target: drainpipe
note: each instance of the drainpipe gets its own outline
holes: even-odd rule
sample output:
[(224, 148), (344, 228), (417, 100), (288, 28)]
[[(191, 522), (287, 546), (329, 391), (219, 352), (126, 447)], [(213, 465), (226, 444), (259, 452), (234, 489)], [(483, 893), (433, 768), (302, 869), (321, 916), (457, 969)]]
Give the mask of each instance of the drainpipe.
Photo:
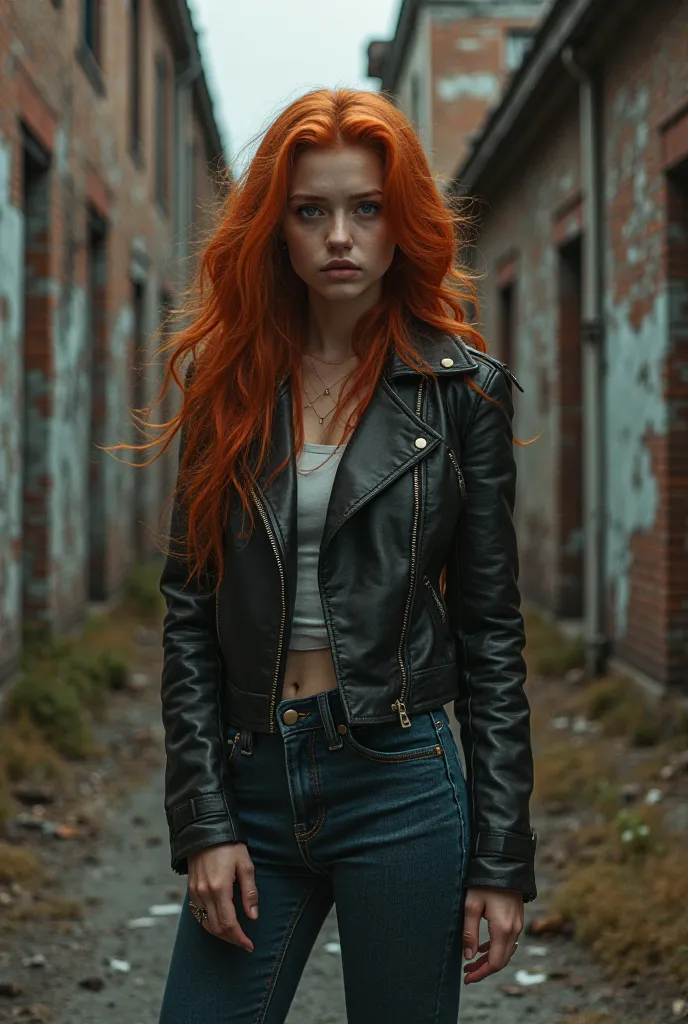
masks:
[(586, 667), (589, 675), (597, 675), (603, 671), (608, 652), (605, 618), (605, 502), (604, 473), (605, 443), (603, 391), (604, 375), (603, 208), (603, 189), (601, 140), (602, 106), (598, 87), (589, 70), (580, 64), (572, 47), (567, 45), (561, 53), (565, 67), (579, 83), (580, 135), (581, 162), (584, 211), (582, 305), (583, 455), (584, 561), (584, 638), (586, 653)]

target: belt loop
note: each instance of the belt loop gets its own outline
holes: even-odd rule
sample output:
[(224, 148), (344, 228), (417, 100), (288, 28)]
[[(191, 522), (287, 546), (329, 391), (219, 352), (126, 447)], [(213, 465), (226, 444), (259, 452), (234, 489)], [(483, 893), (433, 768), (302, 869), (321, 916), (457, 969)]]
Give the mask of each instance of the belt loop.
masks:
[(253, 752), (253, 732), (242, 727), (240, 738), (240, 754), (247, 756), (251, 756)]
[(336, 729), (328, 697), (329, 691), (322, 691), (317, 694), (318, 704), (321, 718), (328, 742), (328, 749), (333, 750), (339, 749), (343, 747), (343, 741)]

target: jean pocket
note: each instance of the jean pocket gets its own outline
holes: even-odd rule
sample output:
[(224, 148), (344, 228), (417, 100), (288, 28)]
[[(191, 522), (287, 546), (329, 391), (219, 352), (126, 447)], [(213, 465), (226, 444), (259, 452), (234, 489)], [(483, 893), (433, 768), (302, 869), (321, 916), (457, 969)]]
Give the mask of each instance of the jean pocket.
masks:
[(348, 746), (357, 753), (371, 760), (397, 763), (443, 756), (443, 750), (438, 738), (432, 713), (422, 713), (413, 717), (411, 727), (404, 729), (395, 722), (358, 725), (350, 727), (344, 738)]

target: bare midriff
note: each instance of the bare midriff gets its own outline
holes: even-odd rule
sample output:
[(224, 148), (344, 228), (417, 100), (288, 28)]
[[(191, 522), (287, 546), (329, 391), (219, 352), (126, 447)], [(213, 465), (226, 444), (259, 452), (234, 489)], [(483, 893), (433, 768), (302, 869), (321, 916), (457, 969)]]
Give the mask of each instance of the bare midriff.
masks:
[(330, 648), (306, 650), (292, 650), (288, 652), (282, 692), (282, 699), (291, 699), (314, 695), (322, 691), (337, 688), (337, 681)]

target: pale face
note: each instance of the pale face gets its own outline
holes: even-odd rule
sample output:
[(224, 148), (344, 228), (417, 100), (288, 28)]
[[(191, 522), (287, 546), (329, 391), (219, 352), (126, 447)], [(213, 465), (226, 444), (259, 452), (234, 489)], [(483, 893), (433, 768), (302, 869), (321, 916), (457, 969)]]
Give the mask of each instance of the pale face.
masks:
[[(383, 276), (391, 265), (395, 250), (395, 241), (382, 209), (383, 165), (379, 155), (367, 147), (346, 145), (333, 150), (307, 149), (297, 157), (289, 185), (288, 199), (282, 229), (294, 270), (309, 288), (328, 301), (350, 301), (372, 291), (379, 294)], [(347, 269), (326, 269), (332, 261), (349, 261), (354, 267)]]

